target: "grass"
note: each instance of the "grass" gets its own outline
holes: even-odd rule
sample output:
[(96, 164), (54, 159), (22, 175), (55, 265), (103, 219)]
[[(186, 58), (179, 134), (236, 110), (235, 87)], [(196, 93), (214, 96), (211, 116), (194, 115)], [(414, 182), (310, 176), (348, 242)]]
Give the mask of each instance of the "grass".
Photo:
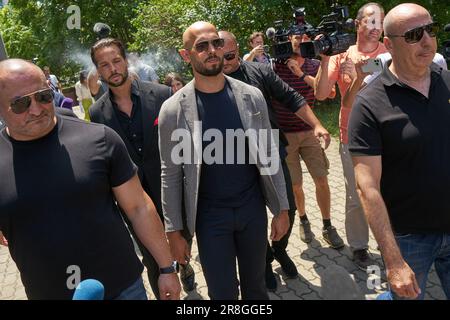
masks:
[(340, 100), (337, 96), (335, 99), (331, 100), (328, 99), (324, 101), (316, 101), (313, 110), (315, 114), (319, 119), (324, 127), (328, 130), (333, 137), (339, 137), (339, 120)]

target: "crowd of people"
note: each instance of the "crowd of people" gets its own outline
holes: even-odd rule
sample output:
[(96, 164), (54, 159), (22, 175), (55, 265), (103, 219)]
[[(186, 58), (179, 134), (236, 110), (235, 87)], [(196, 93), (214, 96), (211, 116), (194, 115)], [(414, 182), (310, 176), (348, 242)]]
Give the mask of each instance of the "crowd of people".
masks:
[[(278, 285), (271, 264), (276, 259), (289, 279), (302, 274), (286, 251), (298, 211), (300, 240), (309, 244), (314, 237), (306, 209), (301, 158), (313, 180), (317, 202), (322, 216), (322, 238), (334, 249), (341, 250), (346, 244), (332, 223), (331, 194), (328, 182), (329, 162), (325, 152), (332, 138), (314, 113), (314, 101), (340, 96), (340, 151), (346, 191), (345, 220), (346, 241), (352, 251), (354, 264), (363, 271), (377, 263), (369, 251), (369, 226), (382, 254), (391, 299), (423, 299), (430, 268), (434, 264), (445, 294), (450, 300), (450, 125), (450, 71), (437, 53), (436, 26), (428, 10), (414, 3), (399, 4), (385, 15), (383, 6), (372, 2), (362, 6), (355, 17), (356, 43), (338, 55), (308, 59), (300, 55), (300, 44), (312, 40), (305, 34), (291, 34), (292, 56), (282, 61), (271, 58), (264, 46), (264, 35), (257, 31), (248, 38), (250, 52), (242, 57), (236, 35), (199, 20), (185, 29), (180, 57), (192, 67), (193, 79), (188, 83), (177, 73), (168, 73), (161, 85), (153, 68), (140, 62), (138, 54), (127, 55), (124, 45), (117, 39), (103, 38), (91, 47), (91, 58), (96, 69), (81, 72), (75, 90), (84, 120), (78, 119), (57, 100), (62, 87), (48, 67), (42, 69), (30, 62), (13, 58), (0, 62), (0, 116), (5, 122), (0, 137), (0, 243), (8, 246), (30, 299), (71, 299), (74, 289), (67, 286), (67, 267), (79, 265), (83, 279), (96, 279), (105, 285), (105, 299), (147, 299), (141, 275), (144, 268), (134, 252), (132, 237), (139, 247), (153, 293), (159, 299), (180, 299), (181, 286), (186, 292), (196, 289), (195, 274), (190, 261), (192, 240), (196, 237), (201, 265), (211, 300), (266, 300)], [(383, 60), (383, 70), (376, 75), (363, 71), (370, 58)], [(273, 215), (267, 240), (268, 219), (266, 206)], [(265, 138), (250, 132), (267, 132)]]

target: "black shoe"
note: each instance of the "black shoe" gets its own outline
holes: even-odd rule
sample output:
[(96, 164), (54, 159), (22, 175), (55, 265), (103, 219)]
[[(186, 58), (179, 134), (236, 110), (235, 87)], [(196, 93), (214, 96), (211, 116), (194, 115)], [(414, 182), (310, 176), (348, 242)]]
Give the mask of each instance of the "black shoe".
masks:
[(336, 249), (340, 249), (344, 247), (344, 243), (342, 239), (338, 234), (336, 228), (332, 226), (330, 226), (323, 230), (323, 237), (326, 242), (333, 248)]
[(367, 249), (363, 249), (359, 250), (355, 250), (353, 253), (353, 260), (357, 267), (363, 271), (367, 271), (367, 267), (375, 265), (378, 266), (377, 262), (374, 260), (370, 254)]
[(298, 276), (298, 272), (296, 267), (294, 263), (288, 255), (286, 251), (284, 250), (277, 250), (279, 251), (274, 251), (274, 255), (275, 259), (279, 262), (283, 271), (288, 278), (295, 278)]
[(299, 227), (300, 239), (304, 242), (306, 243), (310, 243), (312, 240), (314, 236), (314, 235), (311, 230), (311, 226), (309, 221), (307, 220), (304, 222), (300, 222)]
[(191, 265), (189, 264), (185, 264), (187, 265), (180, 265), (180, 278), (182, 285), (184, 291), (187, 292), (193, 291), (196, 287), (195, 277), (195, 273)]
[(273, 272), (271, 263), (267, 263), (266, 266), (265, 272), (265, 276), (266, 286), (267, 290), (272, 292), (276, 291), (277, 287), (277, 282), (275, 276)]

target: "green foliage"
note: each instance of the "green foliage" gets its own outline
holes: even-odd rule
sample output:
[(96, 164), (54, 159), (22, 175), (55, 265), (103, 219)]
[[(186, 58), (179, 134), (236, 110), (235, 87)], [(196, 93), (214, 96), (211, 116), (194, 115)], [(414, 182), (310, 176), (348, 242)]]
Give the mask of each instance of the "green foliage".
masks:
[[(329, 13), (333, 0), (302, 1), (296, 0), (129, 0), (46, 0), (42, 1), (10, 0), (10, 4), (0, 11), (0, 28), (9, 54), (14, 57), (21, 57), (27, 59), (37, 58), (39, 66), (49, 65), (62, 82), (67, 84), (75, 82), (79, 70), (86, 66), (86, 62), (82, 64), (72, 57), (74, 52), (83, 53), (83, 60), (89, 60), (89, 48), (96, 40), (92, 30), (95, 22), (105, 22), (111, 27), (113, 36), (122, 40), (130, 50), (151, 54), (151, 61), (161, 76), (170, 71), (177, 71), (189, 76), (189, 69), (178, 56), (177, 50), (182, 47), (182, 33), (192, 23), (199, 20), (211, 21), (220, 29), (231, 31), (237, 36), (242, 54), (248, 51), (247, 38), (253, 31), (264, 31), (278, 20), (283, 20), (286, 25), (292, 23), (293, 8), (305, 6), (307, 14), (306, 20), (316, 26), (322, 15)], [(449, 7), (446, 1), (428, 0), (415, 0), (420, 4), (429, 9), (435, 20), (443, 26), (450, 22)], [(69, 30), (65, 24), (70, 15), (66, 9), (71, 5), (78, 5), (81, 10), (81, 30)], [(369, 0), (345, 0), (338, 3), (349, 6), (351, 17), (355, 18), (358, 8)], [(380, 0), (386, 11), (403, 1), (397, 0)], [(450, 37), (443, 32), (438, 34), (440, 43)]]

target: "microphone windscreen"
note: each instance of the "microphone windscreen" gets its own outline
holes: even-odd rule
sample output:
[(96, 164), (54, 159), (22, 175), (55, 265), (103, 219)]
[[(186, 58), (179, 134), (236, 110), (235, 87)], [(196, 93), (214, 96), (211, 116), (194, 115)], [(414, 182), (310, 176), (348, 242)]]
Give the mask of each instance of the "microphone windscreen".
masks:
[(266, 32), (266, 36), (270, 39), (273, 39), (275, 36), (276, 32), (274, 28), (273, 27), (269, 27), (271, 28), (268, 28)]
[(102, 283), (100, 281), (92, 279), (86, 279), (88, 280), (81, 281), (75, 290), (72, 301), (73, 300), (103, 300), (104, 298), (104, 287)]

